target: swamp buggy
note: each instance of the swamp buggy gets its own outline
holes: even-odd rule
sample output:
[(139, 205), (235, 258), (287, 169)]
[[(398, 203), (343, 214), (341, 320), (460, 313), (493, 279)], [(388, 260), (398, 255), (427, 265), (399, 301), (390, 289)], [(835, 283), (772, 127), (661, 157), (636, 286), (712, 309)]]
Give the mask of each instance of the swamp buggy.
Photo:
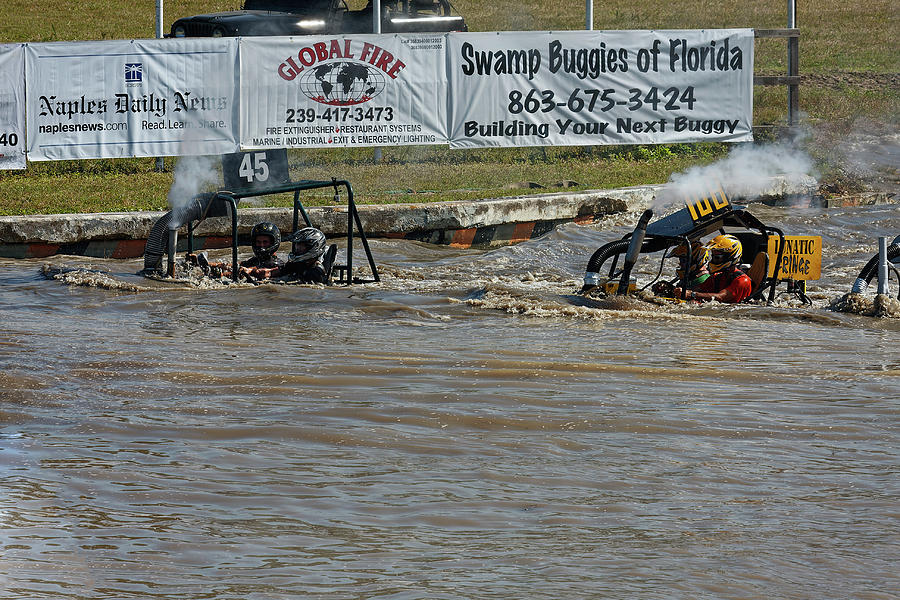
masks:
[[(579, 295), (630, 295), (638, 289), (631, 273), (641, 256), (662, 252), (660, 267), (655, 278), (639, 289), (646, 290), (660, 279), (665, 259), (679, 246), (688, 247), (705, 236), (722, 233), (734, 235), (741, 243), (743, 268), (752, 281), (752, 291), (746, 301), (774, 301), (779, 283), (787, 282), (787, 292), (795, 295), (807, 304), (813, 304), (806, 294), (806, 280), (819, 279), (821, 266), (821, 238), (817, 236), (787, 236), (778, 228), (764, 224), (743, 206), (733, 206), (724, 191), (720, 187), (711, 194), (685, 200), (685, 207), (652, 223), (653, 210), (646, 210), (640, 217), (634, 231), (597, 249), (589, 259)], [(679, 301), (686, 301), (686, 279), (691, 271), (691, 252), (686, 252), (687, 264), (677, 285), (682, 291)]]
[[(301, 215), (306, 227), (314, 227), (301, 198), (301, 192), (325, 188), (334, 188), (334, 202), (340, 202), (340, 190), (346, 191), (347, 213), (345, 262), (338, 264), (335, 260), (338, 245), (332, 244), (325, 250), (325, 277), (330, 281), (334, 273), (334, 283), (346, 285), (379, 282), (380, 278), (354, 199), (352, 186), (347, 180), (307, 180), (293, 181), (288, 179), (279, 183), (258, 185), (195, 195), (188, 202), (166, 213), (152, 225), (144, 251), (144, 267), (139, 274), (153, 278), (175, 276), (177, 251), (184, 250), (191, 255), (196, 249), (194, 230), (199, 223), (208, 218), (217, 217), (231, 218), (231, 277), (236, 282), (239, 278), (238, 247), (239, 241), (237, 209), (240, 199), (275, 194), (294, 193), (293, 213), (291, 234), (296, 233), (300, 227)], [(355, 235), (361, 241), (372, 276), (365, 278), (354, 274), (353, 253)], [(185, 226), (187, 231), (186, 243), (179, 244), (178, 233)]]

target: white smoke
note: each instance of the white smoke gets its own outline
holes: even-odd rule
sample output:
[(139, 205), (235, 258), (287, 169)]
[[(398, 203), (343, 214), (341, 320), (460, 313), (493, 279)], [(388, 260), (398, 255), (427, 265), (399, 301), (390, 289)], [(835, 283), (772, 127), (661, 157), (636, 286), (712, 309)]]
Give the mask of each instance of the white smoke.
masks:
[(221, 160), (221, 155), (197, 155), (196, 150), (205, 146), (204, 140), (207, 136), (206, 130), (199, 126), (200, 115), (187, 112), (183, 118), (184, 126), (180, 132), (178, 158), (176, 163), (173, 182), (168, 193), (167, 198), (170, 209), (178, 209), (188, 204), (193, 197), (202, 192), (211, 191), (220, 185), (221, 172), (218, 167)]
[(689, 198), (707, 197), (721, 189), (731, 198), (753, 199), (760, 196), (781, 193), (811, 192), (815, 189), (817, 176), (813, 159), (793, 141), (768, 144), (748, 144), (735, 147), (724, 159), (709, 165), (693, 167), (681, 173), (673, 174), (655, 201), (658, 206), (669, 206)]
[[(202, 129), (198, 127), (198, 118), (189, 116), (180, 141), (179, 157), (176, 163), (173, 182), (167, 195), (168, 204), (174, 215), (178, 215), (181, 209), (186, 207), (197, 194), (215, 189), (219, 184), (220, 172), (216, 167), (221, 156), (198, 155), (194, 154), (193, 150), (202, 146), (201, 138), (203, 137)], [(170, 223), (170, 228), (176, 229), (185, 223), (180, 223), (178, 218), (173, 218)]]
[(176, 163), (173, 182), (168, 192), (167, 198), (170, 209), (174, 210), (186, 206), (194, 196), (217, 185), (220, 175), (217, 169), (217, 162), (222, 157), (214, 156), (199, 156), (181, 156)]

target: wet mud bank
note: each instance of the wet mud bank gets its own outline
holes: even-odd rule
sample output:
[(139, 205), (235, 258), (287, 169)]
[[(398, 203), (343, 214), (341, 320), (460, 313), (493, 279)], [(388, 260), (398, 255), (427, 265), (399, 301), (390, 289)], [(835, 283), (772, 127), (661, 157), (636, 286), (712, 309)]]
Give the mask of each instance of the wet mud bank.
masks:
[[(461, 248), (484, 248), (512, 244), (541, 236), (563, 223), (591, 224), (609, 215), (639, 210), (653, 205), (663, 185), (648, 185), (609, 190), (555, 193), (470, 201), (376, 205), (357, 205), (367, 237), (405, 239)], [(104, 258), (132, 258), (141, 256), (151, 227), (165, 212), (116, 213), (0, 216), (0, 258), (40, 258), (60, 254)], [(895, 203), (896, 197), (884, 195), (825, 200), (811, 194), (808, 186), (773, 180), (769, 190), (757, 199), (734, 199), (738, 202), (760, 202), (772, 206), (848, 206)], [(244, 244), (252, 226), (261, 221), (272, 221), (285, 231), (291, 228), (292, 208), (238, 208), (239, 243)], [(231, 219), (227, 217), (205, 219), (195, 230), (195, 243), (202, 249), (224, 248), (231, 245)], [(308, 208), (311, 221), (330, 237), (346, 233), (348, 214), (346, 205)]]

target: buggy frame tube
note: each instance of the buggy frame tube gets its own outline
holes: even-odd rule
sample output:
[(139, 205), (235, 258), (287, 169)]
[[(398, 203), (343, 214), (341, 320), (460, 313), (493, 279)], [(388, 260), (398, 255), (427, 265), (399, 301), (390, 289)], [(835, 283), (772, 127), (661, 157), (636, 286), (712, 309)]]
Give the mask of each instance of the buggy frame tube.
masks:
[(681, 300), (684, 301), (687, 299), (687, 291), (688, 278), (690, 275), (692, 268), (693, 250), (691, 242), (685, 235), (678, 238), (683, 241), (681, 242), (686, 248), (686, 264), (680, 281), (681, 285)]
[[(371, 252), (365, 232), (362, 226), (361, 219), (354, 201), (352, 188), (348, 182), (336, 182), (346, 184), (348, 191), (348, 205), (353, 218), (356, 222), (357, 227), (359, 231), (359, 236), (363, 246), (371, 269), (373, 274), (374, 282), (380, 282), (380, 277)], [(351, 257), (348, 251), (348, 278), (351, 277), (352, 272), (349, 268)], [(349, 249), (350, 239), (349, 232), (352, 230), (348, 226), (348, 247)]]
[(293, 225), (292, 233), (294, 233), (298, 230), (299, 220), (299, 214), (302, 214), (305, 222), (308, 227), (312, 227), (311, 221), (302, 203), (299, 198), (301, 189), (295, 191), (294, 197), (293, 218), (292, 227)]
[(769, 232), (776, 233), (779, 237), (779, 249), (775, 263), (772, 280), (770, 284), (770, 288), (768, 300), (769, 303), (773, 302), (774, 300), (779, 279), (778, 275), (781, 269), (785, 247), (784, 234), (780, 229), (774, 228), (767, 228), (765, 233), (768, 237)]
[[(353, 222), (354, 222), (352, 210), (348, 210), (347, 234), (347, 261), (346, 265), (347, 285), (352, 284), (353, 278), (352, 274), (353, 272), (352, 267), (353, 247)], [(348, 206), (349, 208), (349, 201)]]
[[(609, 269), (607, 277), (608, 280), (611, 280), (615, 274), (615, 270), (617, 266), (619, 257), (621, 253), (612, 256), (612, 262)], [(634, 232), (629, 232), (622, 237), (621, 240), (629, 240), (633, 233)]]

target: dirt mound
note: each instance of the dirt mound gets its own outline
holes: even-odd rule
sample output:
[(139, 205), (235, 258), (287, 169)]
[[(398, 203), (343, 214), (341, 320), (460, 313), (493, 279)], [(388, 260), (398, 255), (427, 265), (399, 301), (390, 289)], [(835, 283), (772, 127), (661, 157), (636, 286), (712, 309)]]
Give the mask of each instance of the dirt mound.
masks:
[(886, 89), (900, 89), (900, 73), (842, 72), (838, 71), (824, 74), (801, 74), (801, 86), (809, 86), (836, 89), (850, 87), (872, 91), (880, 91)]

